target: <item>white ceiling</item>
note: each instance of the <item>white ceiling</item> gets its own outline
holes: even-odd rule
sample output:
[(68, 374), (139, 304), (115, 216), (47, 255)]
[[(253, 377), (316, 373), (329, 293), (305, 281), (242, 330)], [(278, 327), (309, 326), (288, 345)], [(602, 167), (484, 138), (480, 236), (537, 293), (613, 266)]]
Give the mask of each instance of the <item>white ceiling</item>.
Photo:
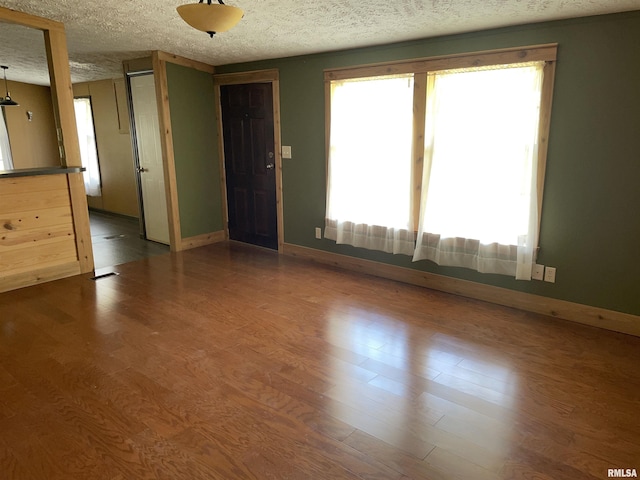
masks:
[[(177, 14), (176, 7), (184, 3), (197, 3), (193, 0), (0, 0), (1, 6), (64, 22), (66, 30), (73, 83), (121, 76), (123, 60), (147, 56), (152, 50), (161, 50), (214, 65), (282, 57), (388, 43), (520, 24), (633, 10), (640, 10), (640, 0), (325, 0), (227, 0), (227, 4), (244, 8), (245, 16), (235, 28), (212, 38), (189, 27)], [(41, 32), (0, 22), (0, 64), (9, 66), (8, 79), (48, 85), (44, 44)]]

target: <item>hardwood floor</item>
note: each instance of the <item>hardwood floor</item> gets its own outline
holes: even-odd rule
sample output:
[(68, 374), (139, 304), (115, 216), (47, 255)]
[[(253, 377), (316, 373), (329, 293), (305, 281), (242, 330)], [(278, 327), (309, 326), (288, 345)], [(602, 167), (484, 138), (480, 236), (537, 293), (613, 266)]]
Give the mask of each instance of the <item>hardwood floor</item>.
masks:
[(169, 246), (142, 239), (139, 232), (139, 224), (137, 219), (91, 210), (89, 214), (95, 269), (99, 270), (103, 269), (111, 271), (110, 267), (143, 259), (155, 255), (169, 253)]
[(121, 274), (93, 282), (88, 274), (0, 295), (0, 477), (4, 479), (54, 480), (219, 479), (605, 479), (610, 468), (640, 468), (640, 339), (381, 279), (316, 265), (240, 244), (221, 244), (175, 254), (164, 254), (115, 268)]

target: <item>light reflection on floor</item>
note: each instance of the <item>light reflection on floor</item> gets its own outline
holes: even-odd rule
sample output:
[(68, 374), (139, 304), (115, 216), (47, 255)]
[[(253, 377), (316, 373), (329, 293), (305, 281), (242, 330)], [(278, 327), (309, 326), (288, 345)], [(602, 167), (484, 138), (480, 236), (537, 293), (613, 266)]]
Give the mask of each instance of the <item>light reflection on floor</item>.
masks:
[[(434, 337), (428, 327), (366, 310), (336, 306), (327, 321), (326, 340), (332, 344), (350, 350), (366, 359), (347, 370), (342, 360), (329, 355), (335, 386), (324, 394), (331, 400), (331, 415), (371, 435), (423, 458), (438, 450), (438, 445), (454, 451), (454, 445), (469, 451), (477, 452), (479, 464), (488, 467), (503, 461), (508, 452), (513, 431), (513, 411), (518, 393), (518, 378), (510, 367), (508, 358), (496, 351), (474, 355), (479, 346), (438, 332)], [(496, 363), (486, 362), (488, 356), (495, 357)], [(469, 436), (475, 440), (470, 446)]]

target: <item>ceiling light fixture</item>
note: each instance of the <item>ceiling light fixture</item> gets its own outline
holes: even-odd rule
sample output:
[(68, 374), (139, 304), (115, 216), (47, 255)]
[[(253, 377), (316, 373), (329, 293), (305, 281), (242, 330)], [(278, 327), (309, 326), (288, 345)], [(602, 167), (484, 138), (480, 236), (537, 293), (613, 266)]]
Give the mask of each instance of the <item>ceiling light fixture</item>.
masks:
[(6, 70), (9, 68), (6, 66), (0, 66), (0, 68), (2, 68), (4, 72), (4, 80), (5, 84), (6, 96), (4, 97), (0, 97), (1, 98), (0, 102), (0, 106), (18, 106), (19, 104), (11, 99), (10, 94), (8, 90), (8, 87), (6, 75)]
[(228, 31), (232, 28), (240, 21), (244, 14), (242, 9), (224, 4), (222, 0), (217, 0), (218, 4), (212, 4), (212, 0), (207, 0), (206, 4), (201, 0), (196, 4), (188, 4), (177, 7), (177, 11), (184, 21), (194, 28), (207, 33), (212, 37), (216, 33)]

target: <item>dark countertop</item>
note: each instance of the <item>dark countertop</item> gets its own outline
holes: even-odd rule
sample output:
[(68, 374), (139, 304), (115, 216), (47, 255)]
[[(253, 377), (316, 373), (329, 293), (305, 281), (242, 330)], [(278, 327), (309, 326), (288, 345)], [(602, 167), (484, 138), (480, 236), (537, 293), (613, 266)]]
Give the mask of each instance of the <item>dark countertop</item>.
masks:
[(41, 168), (17, 169), (0, 171), (0, 179), (7, 178), (31, 176), (63, 174), (76, 173), (80, 173), (84, 171), (85, 167), (39, 167)]

